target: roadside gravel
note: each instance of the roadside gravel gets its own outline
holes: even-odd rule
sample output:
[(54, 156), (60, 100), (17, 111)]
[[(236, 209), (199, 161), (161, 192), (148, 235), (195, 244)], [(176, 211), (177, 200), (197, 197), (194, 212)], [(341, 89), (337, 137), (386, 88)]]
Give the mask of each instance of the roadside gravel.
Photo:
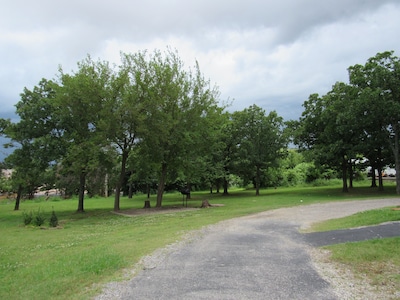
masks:
[[(155, 299), (155, 295), (151, 296), (153, 290), (161, 287), (167, 291), (171, 282), (168, 275), (172, 270), (176, 270), (175, 276), (183, 281), (190, 275), (178, 274), (190, 270), (199, 272), (204, 266), (190, 268), (196, 257), (200, 260), (199, 264), (206, 264), (208, 268), (212, 268), (216, 265), (221, 266), (220, 270), (236, 263), (242, 262), (238, 251), (224, 251), (224, 256), (219, 256), (219, 248), (224, 247), (224, 242), (219, 242), (224, 236), (237, 239), (234, 246), (249, 245), (250, 249), (245, 249), (245, 261), (251, 262), (252, 256), (259, 256), (259, 252), (252, 249), (261, 249), (270, 256), (269, 252), (296, 253), (303, 258), (292, 262), (292, 257), (287, 256), (282, 263), (299, 264), (292, 270), (289, 265), (288, 275), (282, 274), (283, 280), (298, 269), (309, 277), (299, 286), (291, 286), (296, 283), (292, 281), (286, 286), (282, 286), (285, 280), (279, 281), (282, 291), (276, 289), (276, 284), (267, 285), (280, 276), (279, 271), (285, 272), (286, 265), (279, 265), (274, 272), (269, 265), (267, 269), (259, 269), (260, 274), (255, 274), (255, 278), (263, 278), (264, 282), (242, 291), (241, 299), (262, 299), (261, 295), (266, 293), (275, 292), (279, 299), (293, 299), (293, 293), (298, 293), (297, 299), (301, 299), (301, 292), (307, 293), (307, 289), (319, 289), (307, 299), (396, 299), (399, 295), (390, 295), (384, 289), (376, 290), (369, 284), (365, 278), (356, 277), (343, 266), (330, 261), (328, 251), (306, 245), (299, 237), (298, 231), (306, 230), (312, 223), (347, 216), (361, 211), (390, 206), (400, 206), (400, 199), (383, 199), (378, 200), (352, 201), (307, 205), (268, 211), (248, 216), (225, 221), (188, 233), (183, 240), (159, 250), (141, 260), (134, 270), (127, 270), (127, 281), (108, 283), (96, 300), (113, 299)], [(177, 299), (184, 294), (189, 299), (214, 299), (213, 294), (204, 294), (208, 291), (197, 286), (198, 294), (190, 293), (190, 290), (176, 291), (176, 298), (172, 297), (174, 290), (169, 293), (170, 299)], [(243, 285), (251, 285), (244, 278), (235, 283), (224, 282), (222, 286), (225, 292), (215, 299), (238, 299), (228, 293), (237, 287), (238, 282)], [(271, 257), (255, 257), (254, 266), (252, 272), (261, 267), (263, 259), (275, 260)], [(266, 242), (252, 245), (256, 239), (250, 237), (259, 233)], [(205, 275), (203, 284), (210, 286), (208, 279), (213, 274), (210, 269), (210, 273)], [(246, 271), (246, 265), (242, 265), (236, 272), (241, 273)], [(165, 285), (156, 277), (164, 273)], [(254, 289), (261, 289), (258, 293), (252, 294)], [(232, 238), (227, 239), (226, 243), (232, 243)], [(200, 272), (194, 278), (202, 278)], [(234, 253), (235, 257), (229, 258), (230, 253)], [(213, 293), (222, 287), (216, 286)], [(160, 296), (159, 300), (169, 298)], [(158, 285), (151, 285), (158, 280)], [(236, 232), (240, 232), (241, 236), (237, 236)], [(276, 238), (276, 243), (270, 240)], [(185, 264), (184, 268), (179, 264)], [(183, 259), (188, 256), (188, 260)], [(234, 270), (229, 270), (236, 274)]]

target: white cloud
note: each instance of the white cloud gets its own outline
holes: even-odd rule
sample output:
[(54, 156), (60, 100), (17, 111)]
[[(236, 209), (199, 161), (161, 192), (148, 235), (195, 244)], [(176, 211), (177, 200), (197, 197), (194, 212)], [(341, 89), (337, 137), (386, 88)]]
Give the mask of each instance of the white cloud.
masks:
[(0, 99), (3, 111), (9, 111), (18, 100), (24, 86), (31, 87), (39, 82), (42, 77), (53, 78), (60, 64), (66, 72), (76, 68), (76, 63), (89, 54), (93, 57), (118, 63), (120, 52), (133, 52), (146, 49), (151, 52), (155, 49), (165, 50), (167, 46), (174, 47), (189, 68), (197, 60), (204, 75), (220, 87), (222, 101), (228, 98), (235, 98), (233, 109), (241, 109), (254, 103), (268, 110), (273, 108), (286, 118), (297, 118), (301, 111), (301, 105), (312, 92), (326, 93), (336, 81), (347, 81), (347, 67), (357, 63), (363, 63), (378, 52), (389, 50), (400, 51), (400, 42), (395, 34), (400, 31), (400, 4), (394, 0), (323, 0), (292, 0), (270, 1), (260, 0), (202, 1), (164, 0), (136, 1), (122, 0), (108, 1), (82, 0), (58, 1), (44, 0), (32, 1), (14, 0), (2, 6), (0, 14)]

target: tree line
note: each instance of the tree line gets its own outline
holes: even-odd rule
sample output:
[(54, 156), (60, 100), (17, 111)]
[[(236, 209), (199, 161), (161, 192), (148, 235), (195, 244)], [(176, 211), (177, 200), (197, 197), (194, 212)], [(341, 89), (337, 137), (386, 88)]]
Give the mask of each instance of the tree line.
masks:
[[(156, 194), (156, 206), (161, 208), (164, 190), (207, 187), (228, 193), (229, 183), (235, 178), (240, 178), (242, 184), (252, 183), (258, 196), (261, 187), (281, 185), (283, 181), (282, 173), (287, 172), (287, 183), (295, 177), (294, 171), (281, 171), (285, 168), (297, 169), (308, 182), (327, 175), (329, 170), (340, 171), (344, 191), (348, 190), (348, 179), (351, 187), (357, 161), (366, 160), (380, 175), (383, 166), (392, 165), (396, 167), (397, 192), (399, 193), (399, 152), (400, 84), (399, 59), (391, 52), (379, 53), (365, 64), (349, 67), (349, 84), (337, 82), (326, 95), (312, 94), (303, 104), (304, 110), (299, 120), (284, 121), (275, 111), (268, 112), (254, 104), (241, 111), (228, 112), (228, 105), (221, 105), (218, 88), (204, 78), (197, 63), (187, 70), (177, 52), (169, 49), (163, 53), (157, 50), (152, 53), (145, 51), (132, 54), (122, 53), (119, 66), (103, 61), (93, 61), (90, 56), (77, 64), (77, 70), (67, 74), (61, 67), (55, 80), (42, 79), (33, 89), (25, 88), (15, 109), (20, 121), (0, 120), (0, 133), (11, 139), (9, 146), (17, 146), (6, 159), (6, 164), (13, 169), (12, 189), (17, 191), (16, 210), (22, 195), (32, 195), (39, 187), (60, 189), (65, 196), (78, 195), (78, 212), (84, 212), (84, 195), (114, 193), (114, 210), (119, 210), (121, 190), (131, 194), (134, 189), (149, 193), (152, 188)], [(298, 154), (287, 150), (290, 140), (303, 153), (305, 160), (298, 159)], [(378, 185), (383, 188), (381, 176)]]
[(357, 162), (366, 160), (372, 170), (372, 186), (376, 185), (374, 173), (376, 169), (379, 176), (379, 188), (383, 190), (382, 171), (385, 166), (394, 166), (396, 171), (396, 192), (400, 194), (400, 150), (399, 145), (400, 123), (400, 61), (393, 51), (386, 51), (368, 59), (364, 65), (358, 64), (348, 67), (349, 77), (349, 83), (337, 82), (327, 94), (321, 96), (317, 94), (311, 94), (308, 100), (303, 103), (304, 110), (299, 120), (290, 122), (295, 142), (302, 149), (306, 149), (310, 151), (314, 160), (320, 164), (324, 164), (340, 169), (343, 183), (343, 192), (348, 191), (348, 178), (351, 186), (353, 175)]
[(78, 194), (78, 212), (84, 212), (84, 198), (86, 194), (107, 194), (110, 189), (114, 194), (114, 210), (120, 210), (120, 192), (133, 182), (147, 186), (147, 191), (156, 181), (157, 207), (161, 207), (165, 187), (172, 183), (178, 183), (175, 188), (190, 187), (194, 184), (222, 185), (227, 194), (230, 173), (234, 172), (246, 178), (254, 178), (259, 192), (261, 171), (274, 161), (285, 146), (285, 141), (282, 137), (283, 121), (274, 111), (267, 115), (265, 111), (254, 105), (241, 112), (229, 113), (219, 103), (219, 90), (204, 78), (197, 63), (193, 68), (186, 70), (176, 51), (168, 50), (163, 53), (157, 50), (151, 53), (145, 51), (132, 54), (121, 53), (121, 64), (113, 67), (107, 61), (95, 61), (88, 57), (79, 63), (76, 71), (67, 74), (61, 67), (56, 80), (43, 79), (32, 89), (25, 88), (15, 109), (20, 121), (14, 123), (9, 120), (1, 120), (1, 131), (18, 147), (6, 158), (6, 162), (13, 170), (12, 182), (17, 193), (16, 211), (19, 207), (21, 196), (25, 194), (32, 195), (40, 187), (57, 188), (67, 195)]

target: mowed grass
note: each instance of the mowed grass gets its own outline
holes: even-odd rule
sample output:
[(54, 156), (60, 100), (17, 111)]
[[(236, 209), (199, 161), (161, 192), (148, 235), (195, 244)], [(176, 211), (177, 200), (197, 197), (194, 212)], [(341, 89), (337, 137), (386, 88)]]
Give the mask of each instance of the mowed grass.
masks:
[(380, 224), (386, 222), (400, 221), (400, 211), (398, 208), (390, 207), (372, 210), (360, 212), (350, 216), (326, 221), (314, 224), (310, 230), (311, 231), (328, 231), (332, 230), (354, 228), (364, 226), (370, 226)]
[[(62, 200), (57, 198), (31, 200), (22, 202), (19, 211), (13, 211), (14, 202), (6, 199), (0, 201), (0, 299), (89, 299), (101, 291), (101, 284), (124, 278), (124, 270), (133, 268), (141, 258), (157, 249), (180, 240), (185, 233), (224, 220), (276, 208), (330, 201), (338, 201), (395, 196), (394, 185), (387, 186), (384, 192), (380, 193), (367, 187), (369, 183), (364, 183), (362, 187), (355, 188), (347, 194), (343, 194), (339, 186), (267, 189), (261, 191), (261, 196), (256, 197), (254, 190), (231, 190), (229, 196), (204, 192), (193, 193), (192, 198), (188, 203), (188, 207), (199, 208), (202, 200), (207, 199), (213, 204), (223, 204), (224, 206), (206, 209), (186, 210), (172, 213), (139, 215), (128, 217), (112, 213), (113, 198), (85, 198), (85, 213), (81, 214), (76, 213), (77, 199)], [(23, 226), (22, 212), (35, 212), (39, 210), (44, 212), (47, 219), (43, 230), (31, 225)], [(131, 199), (121, 198), (121, 209), (141, 209), (146, 198), (142, 194)], [(182, 196), (178, 193), (164, 194), (163, 207), (182, 207)], [(48, 222), (53, 208), (61, 225), (56, 229), (48, 228)], [(151, 196), (151, 205), (155, 206), (155, 196)]]
[[(377, 290), (384, 289), (395, 299), (400, 299), (399, 295), (395, 296), (400, 289), (400, 237), (393, 238), (377, 239), (361, 242), (340, 244), (323, 247), (331, 251), (331, 259), (346, 266), (355, 274), (367, 278), (372, 285), (376, 287)], [(312, 231), (325, 231), (375, 225), (387, 222), (396, 221), (400, 221), (400, 212), (397, 208), (387, 207), (358, 213), (347, 217), (325, 221), (314, 225)]]

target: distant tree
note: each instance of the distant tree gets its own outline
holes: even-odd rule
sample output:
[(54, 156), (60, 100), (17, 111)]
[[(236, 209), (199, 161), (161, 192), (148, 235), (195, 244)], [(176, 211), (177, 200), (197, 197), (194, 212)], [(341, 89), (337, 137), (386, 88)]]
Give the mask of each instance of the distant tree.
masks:
[(353, 108), (356, 97), (356, 90), (351, 86), (340, 82), (335, 84), (329, 93), (321, 97), (316, 94), (310, 95), (309, 100), (305, 101), (303, 105), (305, 109), (300, 120), (300, 125), (297, 129), (297, 138), (294, 140), (303, 148), (312, 150), (318, 163), (322, 165), (325, 164), (333, 168), (341, 170), (343, 185), (343, 192), (348, 192), (348, 187), (347, 180), (349, 168), (349, 163), (352, 158), (356, 156), (356, 146), (359, 142), (360, 132), (354, 114)]
[(230, 113), (226, 112), (220, 114), (212, 121), (211, 130), (203, 133), (208, 134), (208, 142), (204, 144), (206, 152), (202, 157), (203, 159), (203, 166), (202, 179), (208, 186), (210, 190), (212, 194), (214, 186), (218, 194), (223, 184), (226, 194), (228, 191), (228, 182), (230, 159), (227, 155), (229, 154), (229, 141), (231, 140), (229, 130), (227, 130), (228, 124), (231, 122), (230, 117)]
[(240, 132), (241, 128), (237, 124), (235, 121), (234, 114), (238, 114), (240, 112), (233, 112), (224, 114), (220, 132), (220, 137), (218, 138), (220, 151), (220, 155), (215, 159), (220, 159), (219, 163), (223, 169), (217, 173), (219, 176), (216, 181), (218, 191), (220, 184), (222, 184), (223, 190), (223, 195), (228, 195), (228, 189), (232, 182), (233, 176), (239, 173), (237, 168), (239, 159), (238, 146), (241, 142), (242, 136)]
[(256, 195), (259, 195), (259, 191), (261, 183), (261, 179), (263, 172), (267, 172), (268, 168), (276, 167), (279, 160), (282, 156), (287, 147), (287, 142), (284, 138), (283, 133), (283, 119), (274, 111), (266, 115), (265, 111), (256, 105), (253, 105), (248, 108), (234, 113), (232, 117), (236, 131), (240, 139), (237, 145), (237, 155), (236, 160), (237, 172), (244, 178), (251, 178), (254, 183), (256, 190)]

